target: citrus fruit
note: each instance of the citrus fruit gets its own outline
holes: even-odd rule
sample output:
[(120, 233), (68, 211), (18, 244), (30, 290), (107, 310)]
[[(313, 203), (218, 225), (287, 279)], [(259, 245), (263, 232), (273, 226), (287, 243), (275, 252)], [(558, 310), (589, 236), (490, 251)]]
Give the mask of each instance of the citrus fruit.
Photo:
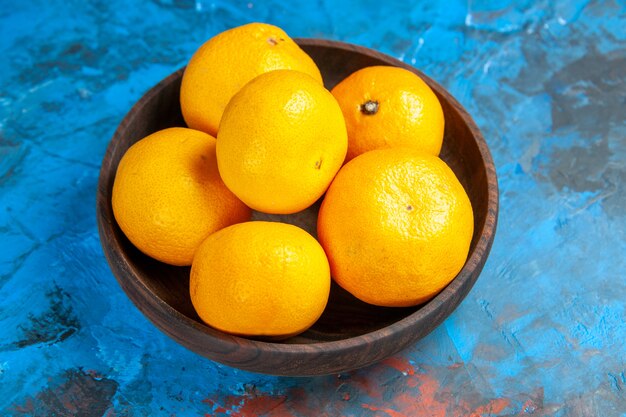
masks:
[(187, 128), (169, 128), (152, 134), (133, 144), (123, 156), (118, 166), (112, 192), (112, 206), (115, 219), (126, 236), (139, 250), (160, 261), (174, 265), (190, 265), (196, 249), (208, 235), (226, 226), (249, 219), (251, 211), (225, 187), (218, 173), (215, 151), (215, 139), (208, 134)]
[(320, 209), (318, 220), (318, 238), (328, 256), (333, 277), (339, 285), (363, 301), (380, 306), (409, 306), (419, 304), (434, 296), (454, 278), (466, 261), (473, 232), (473, 212), (468, 196), (450, 168), (440, 158), (409, 148), (392, 148), (371, 151), (354, 158), (340, 170), (327, 192)]
[(193, 306), (202, 320), (216, 329), (238, 335), (275, 336), (291, 336), (306, 330), (320, 317), (327, 303), (330, 289), (330, 272), (327, 258), (321, 246), (310, 234), (295, 226), (283, 223), (254, 221), (234, 225), (221, 230), (208, 237), (199, 248), (193, 260), (190, 281), (190, 293)]
[(331, 91), (341, 106), (346, 122), (349, 141), (347, 161), (364, 152), (375, 149), (406, 146), (422, 150), (435, 156), (439, 154), (443, 142), (444, 126), (444, 117), (441, 105), (437, 97), (427, 84), (417, 75), (405, 69), (388, 66), (373, 66), (361, 69), (353, 73), (338, 84)]
[(225, 110), (218, 134), (217, 155), (219, 171), (226, 185), (243, 201), (253, 209), (264, 212), (278, 214), (288, 214), (302, 210), (314, 203), (325, 191), (344, 161), (347, 147), (347, 135), (342, 113), (334, 97), (313, 78), (301, 72), (290, 70), (276, 70), (259, 76), (248, 83), (232, 98)]
[(318, 68), (311, 58), (280, 28), (268, 24), (258, 23), (252, 23), (227, 30), (210, 39), (195, 52), (185, 69), (182, 81), (180, 97), (182, 113), (186, 122), (189, 127), (216, 135), (223, 111), (230, 98), (245, 84), (256, 76), (266, 72), (278, 69), (291, 69), (301, 71), (310, 75), (321, 84), (322, 78)]

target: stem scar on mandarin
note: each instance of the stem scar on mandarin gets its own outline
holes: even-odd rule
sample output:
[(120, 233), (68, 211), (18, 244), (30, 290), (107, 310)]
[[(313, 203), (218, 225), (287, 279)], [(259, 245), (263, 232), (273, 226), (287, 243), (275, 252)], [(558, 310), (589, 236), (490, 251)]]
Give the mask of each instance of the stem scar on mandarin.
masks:
[(368, 115), (373, 115), (377, 113), (379, 106), (379, 105), (378, 101), (376, 101), (368, 100), (368, 101), (360, 105), (360, 110), (363, 114)]
[(284, 39), (282, 38), (277, 39), (273, 37), (269, 37), (267, 40), (268, 43), (273, 46), (278, 44), (279, 41), (284, 41)]

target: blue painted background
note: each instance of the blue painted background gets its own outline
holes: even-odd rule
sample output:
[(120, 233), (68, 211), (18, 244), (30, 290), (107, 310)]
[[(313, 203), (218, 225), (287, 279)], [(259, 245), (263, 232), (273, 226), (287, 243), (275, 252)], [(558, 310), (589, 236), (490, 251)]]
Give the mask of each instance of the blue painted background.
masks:
[[(329, 0), (246, 2), (185, 0), (122, 1), (35, 0), (14, 2), (0, 1), (0, 373), (0, 415), (75, 415), (140, 416), (144, 415), (401, 416), (626, 416), (626, 76), (626, 4), (622, 1), (479, 1), (421, 2), (385, 1), (334, 2)], [(378, 49), (418, 67), (451, 91), (476, 119), (492, 151), (500, 180), (501, 216), (493, 251), (476, 286), (454, 314), (429, 336), (396, 357), (362, 370), (328, 377), (298, 379), (263, 376), (239, 371), (208, 361), (180, 347), (153, 327), (126, 298), (111, 274), (100, 247), (95, 220), (95, 195), (100, 162), (115, 128), (131, 105), (153, 84), (183, 65), (200, 44), (219, 31), (251, 21), (264, 21), (282, 26), (290, 35), (342, 40)]]

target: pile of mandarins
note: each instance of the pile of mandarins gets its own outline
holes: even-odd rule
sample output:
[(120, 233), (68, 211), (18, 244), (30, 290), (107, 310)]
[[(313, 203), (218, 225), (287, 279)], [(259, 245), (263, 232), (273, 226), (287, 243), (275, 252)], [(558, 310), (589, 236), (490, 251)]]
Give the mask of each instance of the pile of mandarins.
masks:
[[(386, 66), (367, 67), (354, 72), (328, 92), (316, 63), (281, 29), (269, 24), (253, 23), (222, 32), (202, 45), (190, 60), (182, 79), (180, 104), (187, 127), (168, 128), (149, 135), (130, 147), (119, 163), (113, 188), (112, 205), (115, 219), (126, 236), (144, 254), (171, 265), (191, 265), (190, 296), (199, 317), (210, 326), (232, 334), (254, 336), (291, 336), (306, 330), (320, 317), (328, 301), (331, 278), (361, 301), (382, 306), (413, 306), (431, 299), (457, 275), (465, 263), (473, 233), (473, 212), (467, 194), (450, 168), (438, 157), (444, 136), (444, 114), (436, 95), (420, 77), (405, 69)], [(252, 212), (289, 215), (306, 209), (323, 197), (317, 220), (317, 239), (300, 227), (280, 222), (250, 221)]]

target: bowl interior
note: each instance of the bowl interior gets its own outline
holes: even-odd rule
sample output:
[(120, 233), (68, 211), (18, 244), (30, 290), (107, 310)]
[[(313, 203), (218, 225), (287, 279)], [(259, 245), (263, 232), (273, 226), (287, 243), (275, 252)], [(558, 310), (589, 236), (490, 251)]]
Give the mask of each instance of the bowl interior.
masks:
[[(182, 69), (153, 89), (134, 107), (132, 117), (127, 117), (121, 124), (117, 134), (110, 146), (103, 164), (100, 191), (106, 204), (100, 210), (105, 219), (104, 224), (110, 223), (112, 240), (130, 267), (128, 272), (159, 299), (199, 325), (204, 326), (192, 307), (189, 295), (189, 268), (169, 266), (154, 260), (143, 254), (128, 241), (115, 222), (110, 205), (110, 197), (115, 171), (121, 157), (130, 145), (151, 133), (164, 128), (176, 126), (185, 126), (179, 106), (179, 92)], [(424, 77), (439, 97), (443, 107), (446, 120), (445, 134), (441, 157), (453, 170), (465, 188), (472, 203), (475, 217), (475, 232), (470, 250), (470, 258), (479, 242), (488, 211), (488, 183), (484, 157), (476, 143), (475, 132), (465, 123), (457, 105), (451, 102), (451, 98), (441, 87)], [(307, 344), (346, 339), (376, 331), (411, 315), (424, 306), (405, 308), (388, 308), (373, 306), (360, 301), (333, 283), (329, 303), (321, 318), (306, 332), (276, 343), (287, 344)], [(357, 69), (372, 65), (390, 65), (376, 56), (364, 55), (355, 50), (346, 49), (339, 54), (328, 46), (303, 42), (302, 47), (318, 65), (322, 73), (326, 87), (330, 88)], [(288, 216), (271, 216), (255, 212), (255, 219), (280, 220), (299, 225), (314, 234), (318, 203), (303, 212)], [(123, 284), (124, 277), (117, 275), (118, 280)]]

